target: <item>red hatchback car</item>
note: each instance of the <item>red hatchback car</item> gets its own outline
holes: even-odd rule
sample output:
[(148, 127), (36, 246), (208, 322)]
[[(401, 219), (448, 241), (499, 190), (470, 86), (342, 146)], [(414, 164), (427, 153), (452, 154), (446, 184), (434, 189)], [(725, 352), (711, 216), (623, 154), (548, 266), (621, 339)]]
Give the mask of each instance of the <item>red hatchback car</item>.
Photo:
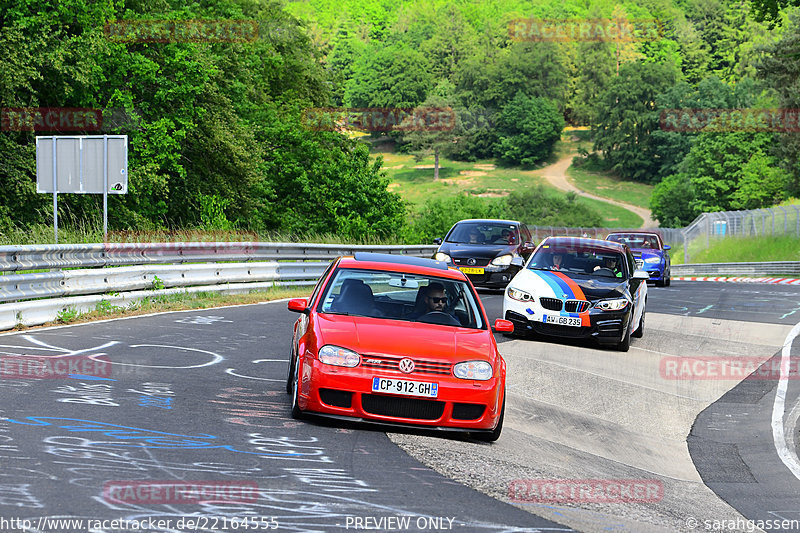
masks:
[[(286, 391), (292, 395), (292, 416), (299, 419), (304, 413), (391, 425), (412, 425), (435, 429), (469, 431), (476, 440), (495, 441), (501, 433), (504, 413), (506, 364), (500, 355), (483, 307), (473, 287), (464, 274), (440, 261), (397, 255), (358, 253), (353, 257), (341, 257), (333, 261), (316, 286), (310, 298), (289, 300), (288, 308), (301, 314), (295, 325)], [(504, 320), (496, 320), (495, 331), (513, 331), (513, 324)]]

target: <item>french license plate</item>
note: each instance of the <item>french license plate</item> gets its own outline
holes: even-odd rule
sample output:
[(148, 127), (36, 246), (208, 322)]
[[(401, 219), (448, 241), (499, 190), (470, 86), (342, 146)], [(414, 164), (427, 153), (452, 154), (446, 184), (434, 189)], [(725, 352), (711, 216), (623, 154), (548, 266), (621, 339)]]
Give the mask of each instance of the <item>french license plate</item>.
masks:
[(543, 315), (542, 321), (545, 323), (579, 327), (583, 324), (581, 324), (581, 318), (577, 317), (570, 317), (550, 315)]
[(436, 398), (438, 394), (438, 383), (409, 381), (386, 378), (373, 377), (372, 392), (377, 392), (402, 395), (423, 397)]
[(477, 274), (479, 275), (484, 274), (484, 268), (464, 267), (459, 267), (459, 268), (463, 273), (468, 274)]

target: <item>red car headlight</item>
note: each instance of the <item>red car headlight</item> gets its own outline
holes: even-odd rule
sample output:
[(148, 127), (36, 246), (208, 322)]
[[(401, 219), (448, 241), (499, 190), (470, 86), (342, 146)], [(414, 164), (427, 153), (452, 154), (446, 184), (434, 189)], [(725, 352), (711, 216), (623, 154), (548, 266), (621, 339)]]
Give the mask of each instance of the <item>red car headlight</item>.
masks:
[(457, 378), (482, 381), (489, 380), (493, 374), (492, 366), (487, 361), (466, 361), (454, 365), (453, 373)]
[(360, 357), (358, 353), (348, 349), (333, 345), (324, 345), (319, 351), (318, 358), (322, 363), (335, 366), (354, 367), (358, 366), (360, 363)]

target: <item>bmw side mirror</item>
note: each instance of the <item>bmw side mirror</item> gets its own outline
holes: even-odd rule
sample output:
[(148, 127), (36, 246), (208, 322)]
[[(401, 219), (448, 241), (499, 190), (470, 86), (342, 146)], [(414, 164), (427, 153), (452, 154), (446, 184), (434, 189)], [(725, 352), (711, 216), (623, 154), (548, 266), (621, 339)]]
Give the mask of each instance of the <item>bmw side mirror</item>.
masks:
[(633, 279), (645, 280), (649, 280), (650, 279), (649, 275), (646, 271), (642, 270), (636, 270), (633, 275)]
[(434, 244), (439, 245), (441, 245), (443, 241), (442, 240), (441, 238), (437, 238), (433, 240)]
[(522, 268), (524, 265), (524, 260), (521, 256), (517, 256), (513, 258), (512, 257), (511, 265), (516, 266)]
[(671, 249), (671, 246), (666, 244), (662, 247), (664, 248), (662, 249), (666, 251)]

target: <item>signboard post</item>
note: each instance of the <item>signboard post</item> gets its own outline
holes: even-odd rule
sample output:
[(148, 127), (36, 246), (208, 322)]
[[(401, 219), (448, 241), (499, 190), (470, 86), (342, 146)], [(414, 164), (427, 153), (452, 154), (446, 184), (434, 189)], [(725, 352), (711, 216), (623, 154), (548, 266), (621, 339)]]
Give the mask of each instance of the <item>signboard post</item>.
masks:
[(57, 193), (103, 194), (103, 212), (104, 236), (107, 236), (107, 202), (108, 194), (127, 194), (128, 161), (128, 135), (90, 135), (88, 136), (36, 136), (37, 180), (37, 193), (53, 193), (54, 228), (55, 242), (58, 243)]

